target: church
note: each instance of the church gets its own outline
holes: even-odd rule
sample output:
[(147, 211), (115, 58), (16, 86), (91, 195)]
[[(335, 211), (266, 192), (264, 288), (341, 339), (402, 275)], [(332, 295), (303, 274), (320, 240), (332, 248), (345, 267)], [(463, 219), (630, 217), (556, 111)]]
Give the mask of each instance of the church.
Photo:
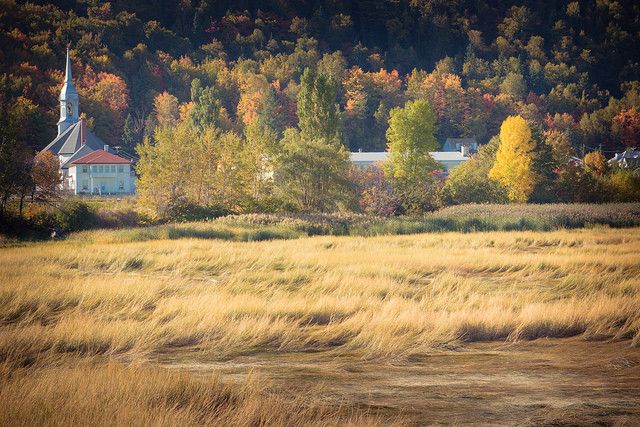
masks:
[(65, 80), (59, 96), (60, 114), (57, 136), (43, 151), (50, 151), (59, 158), (63, 190), (78, 195), (82, 194), (103, 195), (120, 195), (133, 194), (135, 190), (135, 176), (132, 166), (132, 158), (106, 144), (87, 127), (85, 118), (79, 116), (79, 96), (73, 81), (69, 51), (67, 47)]

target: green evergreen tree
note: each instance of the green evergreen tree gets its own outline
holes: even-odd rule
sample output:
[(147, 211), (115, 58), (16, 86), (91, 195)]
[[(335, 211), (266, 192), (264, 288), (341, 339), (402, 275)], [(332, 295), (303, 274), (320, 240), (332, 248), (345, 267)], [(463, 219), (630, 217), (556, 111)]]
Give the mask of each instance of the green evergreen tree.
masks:
[(123, 129), (122, 140), (122, 144), (123, 148), (128, 149), (134, 149), (137, 143), (138, 136), (134, 128), (134, 123), (131, 114), (128, 114), (125, 121)]
[(221, 108), (221, 103), (219, 98), (217, 89), (213, 86), (207, 87), (203, 87), (199, 79), (194, 79), (191, 84), (191, 99), (194, 104), (190, 114), (191, 121), (197, 129), (201, 132), (208, 128), (217, 128), (219, 124), (219, 116)]
[(262, 108), (258, 111), (257, 120), (260, 127), (266, 127), (277, 133), (278, 137), (281, 137), (284, 131), (285, 127), (282, 109), (279, 103), (276, 92), (274, 87), (270, 85), (266, 91), (265, 91), (262, 103)]
[(327, 141), (340, 141), (342, 133), (340, 117), (336, 102), (337, 85), (333, 78), (327, 75), (322, 73), (315, 75), (307, 68), (302, 75), (297, 107), (298, 123), (301, 133), (305, 138), (312, 139), (324, 139)]

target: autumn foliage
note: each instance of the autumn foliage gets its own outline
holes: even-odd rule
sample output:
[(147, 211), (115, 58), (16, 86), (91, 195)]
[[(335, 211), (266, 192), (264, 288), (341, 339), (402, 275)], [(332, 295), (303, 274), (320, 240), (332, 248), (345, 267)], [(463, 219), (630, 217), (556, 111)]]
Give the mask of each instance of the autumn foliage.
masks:
[(519, 116), (510, 116), (505, 120), (500, 129), (500, 144), (496, 156), (495, 164), (489, 172), (489, 177), (503, 184), (508, 190), (509, 201), (523, 203), (527, 202), (536, 184), (536, 175), (533, 169), (533, 162), (535, 155), (536, 142), (534, 141), (531, 129), (524, 119)]

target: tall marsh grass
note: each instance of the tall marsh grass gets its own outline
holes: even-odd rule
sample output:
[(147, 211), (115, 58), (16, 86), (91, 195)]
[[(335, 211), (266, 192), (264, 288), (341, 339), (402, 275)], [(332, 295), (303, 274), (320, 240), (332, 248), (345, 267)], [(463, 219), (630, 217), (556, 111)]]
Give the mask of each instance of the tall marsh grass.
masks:
[[(229, 360), (242, 355), (311, 352), (325, 352), (337, 361), (345, 358), (381, 362), (399, 362), (436, 351), (464, 346), (469, 342), (490, 340), (511, 341), (573, 336), (588, 340), (625, 340), (629, 346), (640, 346), (640, 234), (637, 229), (596, 228), (545, 232), (511, 232), (445, 233), (404, 236), (353, 237), (324, 236), (290, 240), (252, 241), (188, 238), (163, 240), (120, 238), (118, 230), (105, 235), (92, 234), (87, 238), (0, 248), (0, 425), (15, 419), (22, 425), (91, 423), (148, 424), (153, 418), (159, 424), (314, 424), (326, 418), (330, 424), (379, 422), (357, 414), (327, 414), (312, 402), (281, 401), (272, 396), (212, 383), (160, 370), (144, 363), (168, 353), (190, 354), (211, 361)], [(302, 407), (300, 418), (290, 412)]]
[(305, 232), (309, 235), (354, 235), (363, 236), (409, 234), (435, 232), (514, 231), (518, 230), (541, 231), (581, 228), (597, 225), (604, 225), (617, 228), (640, 226), (640, 203), (621, 204), (563, 204), (527, 205), (488, 205), (472, 204), (448, 207), (419, 217), (398, 217), (382, 218), (350, 213), (340, 214), (252, 214), (221, 217), (215, 222), (239, 226), (256, 225), (278, 225)]
[(307, 236), (326, 235), (343, 236), (347, 235), (358, 236), (398, 235), (424, 233), (498, 231), (545, 231), (602, 226), (615, 228), (640, 226), (640, 204), (558, 204), (536, 205), (465, 205), (449, 207), (420, 217), (399, 217), (381, 218), (352, 213), (324, 214), (254, 214), (232, 215), (208, 221), (167, 224), (135, 228), (125, 228), (113, 231), (98, 230), (86, 231), (71, 234), (70, 239), (82, 242), (87, 241), (97, 243), (131, 242), (155, 240), (174, 240), (188, 238), (239, 241), (251, 241), (293, 239)]
[(25, 426), (60, 425), (123, 426), (175, 426), (198, 425), (250, 426), (265, 425), (283, 426), (292, 425), (332, 426), (351, 425), (393, 425), (395, 420), (367, 414), (356, 414), (345, 409), (324, 407), (312, 399), (310, 394), (293, 397), (283, 397), (267, 391), (265, 382), (253, 375), (241, 383), (225, 383), (218, 376), (196, 377), (187, 373), (162, 369), (145, 364), (128, 366), (118, 362), (101, 362), (97, 360), (79, 361), (65, 358), (63, 366), (20, 369), (11, 373), (0, 371), (0, 380), (3, 386), (0, 391), (0, 425)]
[(596, 229), (571, 231), (417, 235), (388, 237), (324, 237), (262, 242), (238, 242), (190, 239), (121, 243), (79, 243), (74, 240), (0, 249), (0, 358), (30, 358), (49, 351), (89, 354), (125, 354), (150, 355), (171, 347), (192, 347), (217, 359), (255, 351), (303, 351), (315, 349), (354, 353), (364, 358), (400, 358), (465, 341), (528, 339), (577, 335), (629, 338), (634, 346), (640, 344), (640, 236), (636, 229)]

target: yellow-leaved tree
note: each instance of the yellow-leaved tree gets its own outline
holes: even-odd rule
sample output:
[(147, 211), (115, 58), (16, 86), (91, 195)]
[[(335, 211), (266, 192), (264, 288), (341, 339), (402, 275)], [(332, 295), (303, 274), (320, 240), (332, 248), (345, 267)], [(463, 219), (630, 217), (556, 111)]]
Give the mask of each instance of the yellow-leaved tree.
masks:
[(510, 116), (502, 123), (500, 131), (500, 142), (495, 162), (489, 173), (489, 178), (499, 182), (507, 188), (509, 201), (519, 203), (526, 203), (534, 189), (536, 184), (536, 176), (533, 167), (536, 145), (530, 126), (520, 115)]

